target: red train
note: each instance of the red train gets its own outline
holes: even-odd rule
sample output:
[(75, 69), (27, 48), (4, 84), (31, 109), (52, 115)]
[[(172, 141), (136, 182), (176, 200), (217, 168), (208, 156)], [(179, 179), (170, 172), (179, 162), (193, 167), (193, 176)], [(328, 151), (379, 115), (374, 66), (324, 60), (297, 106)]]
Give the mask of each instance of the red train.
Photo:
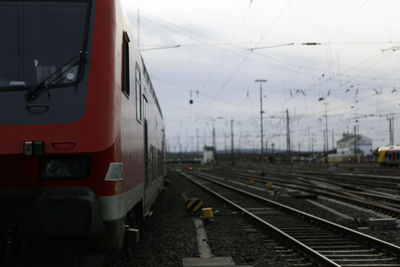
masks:
[[(109, 250), (120, 250), (123, 244), (125, 224), (132, 224), (146, 214), (160, 191), (165, 173), (165, 130), (162, 114), (153, 87), (125, 15), (118, 0), (86, 0), (28, 1), (6, 0), (0, 2), (0, 134), (0, 222), (3, 240), (14, 240), (40, 236), (48, 238), (76, 238), (90, 240), (96, 247)], [(6, 244), (12, 246), (12, 241)]]

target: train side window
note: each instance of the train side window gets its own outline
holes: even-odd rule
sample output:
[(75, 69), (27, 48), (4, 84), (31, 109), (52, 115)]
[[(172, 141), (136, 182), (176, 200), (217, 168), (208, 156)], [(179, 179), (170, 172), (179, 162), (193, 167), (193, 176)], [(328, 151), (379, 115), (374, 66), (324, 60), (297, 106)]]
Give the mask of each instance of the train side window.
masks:
[(388, 153), (388, 160), (392, 160), (392, 154), (390, 153)]
[(151, 163), (151, 184), (153, 184), (155, 180), (156, 176), (156, 163), (155, 150), (156, 150), (154, 146), (151, 145), (150, 147)]
[(135, 78), (136, 94), (136, 116), (138, 121), (141, 122), (142, 118), (142, 104), (141, 97), (142, 99), (141, 80), (141, 73), (140, 68), (138, 64), (136, 64)]
[(398, 151), (396, 154), (396, 159), (399, 160), (400, 160), (400, 153)]
[(158, 164), (157, 168), (158, 172), (157, 175), (159, 178), (162, 174), (163, 167), (162, 162), (163, 164), (163, 159), (161, 150), (157, 150), (157, 156)]
[[(143, 117), (145, 121), (147, 118), (147, 106), (148, 102), (145, 96), (143, 94)], [(146, 91), (146, 88), (145, 89)]]
[(122, 91), (129, 99), (130, 91), (130, 77), (129, 72), (130, 74), (129, 67), (129, 62), (130, 64), (129, 55), (129, 44), (130, 40), (126, 31), (123, 34), (123, 43), (122, 62)]

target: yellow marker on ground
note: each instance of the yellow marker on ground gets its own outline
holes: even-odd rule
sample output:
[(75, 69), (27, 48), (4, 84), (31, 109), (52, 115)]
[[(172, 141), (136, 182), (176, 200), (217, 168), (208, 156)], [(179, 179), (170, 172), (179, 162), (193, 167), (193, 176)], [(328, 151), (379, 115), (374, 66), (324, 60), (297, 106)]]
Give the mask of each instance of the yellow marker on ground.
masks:
[(249, 182), (249, 184), (254, 184), (254, 179), (250, 179)]
[(266, 186), (266, 188), (271, 189), (272, 187), (272, 183), (267, 183)]
[(202, 211), (202, 218), (208, 220), (213, 218), (213, 212), (212, 208), (203, 208)]

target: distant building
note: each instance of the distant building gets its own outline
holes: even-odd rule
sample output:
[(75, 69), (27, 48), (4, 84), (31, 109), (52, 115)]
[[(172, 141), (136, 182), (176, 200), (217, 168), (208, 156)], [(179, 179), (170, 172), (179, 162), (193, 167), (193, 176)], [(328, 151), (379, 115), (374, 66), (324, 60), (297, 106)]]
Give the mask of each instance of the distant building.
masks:
[(205, 165), (211, 165), (215, 164), (215, 158), (214, 147), (210, 146), (205, 146), (203, 149), (203, 155), (202, 164)]
[(343, 133), (343, 138), (337, 141), (337, 145), (336, 154), (328, 154), (328, 162), (332, 163), (336, 163), (350, 161), (355, 156), (357, 156), (357, 160), (360, 161), (360, 156), (367, 157), (373, 155), (372, 148), (372, 139), (362, 135), (356, 135), (348, 133)]
[(357, 155), (362, 154), (363, 156), (372, 155), (372, 139), (362, 135), (356, 135), (348, 133), (343, 133), (343, 138), (337, 141), (337, 155), (342, 156), (355, 156), (355, 153), (357, 149)]

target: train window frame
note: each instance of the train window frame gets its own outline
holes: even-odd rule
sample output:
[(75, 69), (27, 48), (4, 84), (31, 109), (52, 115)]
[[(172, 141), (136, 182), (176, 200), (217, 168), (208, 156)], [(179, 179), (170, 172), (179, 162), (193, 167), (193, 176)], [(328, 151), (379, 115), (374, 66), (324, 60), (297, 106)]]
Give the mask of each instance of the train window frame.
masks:
[(135, 69), (135, 82), (136, 100), (136, 118), (139, 123), (141, 123), (142, 119), (142, 98), (141, 79), (141, 72), (140, 68), (138, 64), (136, 64)]
[(148, 106), (147, 108), (148, 103), (147, 99), (143, 93), (143, 119), (146, 120), (147, 120), (147, 110)]
[(123, 45), (122, 52), (122, 82), (121, 86), (122, 91), (127, 98), (129, 99), (130, 95), (130, 63), (129, 44), (130, 40), (127, 32), (125, 30), (123, 33), (123, 42), (122, 47)]

